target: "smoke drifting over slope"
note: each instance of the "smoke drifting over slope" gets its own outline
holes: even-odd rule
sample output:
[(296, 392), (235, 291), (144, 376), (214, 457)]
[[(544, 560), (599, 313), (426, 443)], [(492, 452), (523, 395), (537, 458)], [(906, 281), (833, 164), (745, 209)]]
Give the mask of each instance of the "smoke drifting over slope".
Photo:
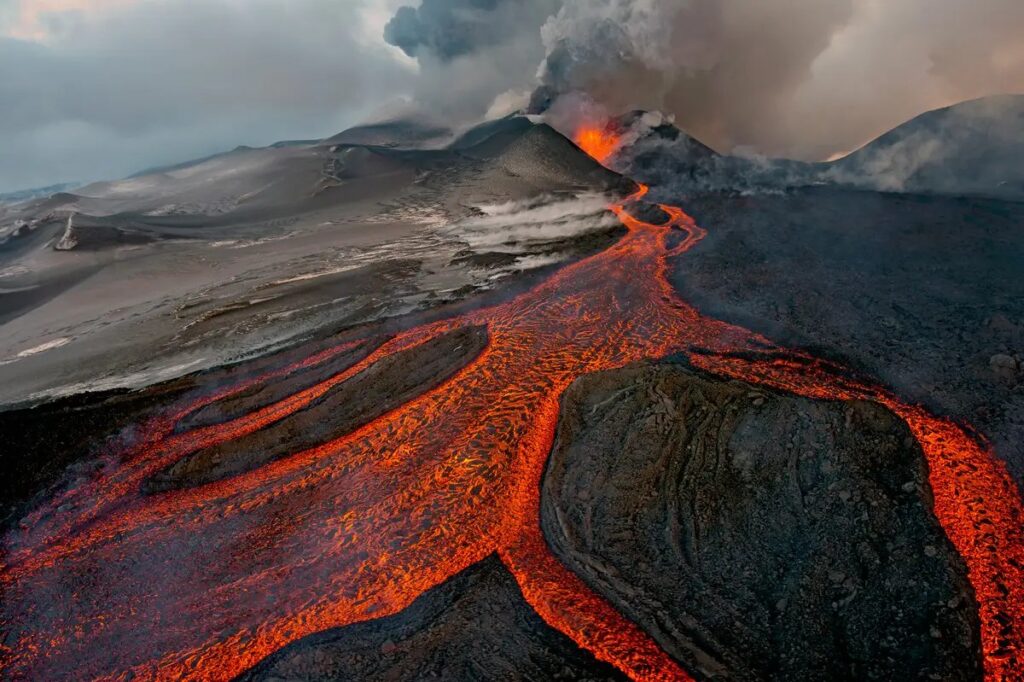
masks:
[[(570, 95), (571, 110), (616, 114), (635, 108), (658, 109), (675, 116), (680, 127), (722, 151), (751, 150), (761, 154), (819, 160), (851, 149), (923, 111), (988, 94), (1024, 91), (1024, 52), (1018, 37), (1024, 33), (1024, 6), (1016, 0), (909, 0), (897, 4), (871, 0), (621, 0), (461, 0), (451, 5), (425, 0), (419, 9), (402, 8), (389, 25), (388, 40), (417, 56), (428, 76), (444, 71), (448, 83), (458, 83), (458, 100), (468, 101), (467, 89), (475, 91), (473, 114), (484, 108), (482, 101), (521, 102), (523, 89), (535, 89), (533, 103), (549, 104)], [(539, 51), (541, 57), (532, 68), (524, 63)], [(512, 43), (519, 46), (514, 59), (504, 48)], [(493, 78), (494, 66), (499, 66), (503, 77)]]
[(1024, 4), (1017, 0), (469, 0), (211, 0), (201, 3), (178, 0), (0, 0), (0, 149), (0, 191), (121, 176), (146, 168), (219, 152), (239, 144), (260, 145), (282, 139), (328, 136), (362, 120), (401, 116), (410, 100), (417, 120), (454, 127), (496, 117), (553, 95), (563, 112), (616, 115), (642, 106), (674, 115), (678, 126), (719, 150), (819, 160), (847, 152), (924, 111), (992, 94), (1024, 92)]
[(633, 108), (659, 109), (674, 113), (683, 128), (719, 148), (731, 149), (739, 145), (773, 146), (788, 116), (787, 105), (808, 77), (814, 60), (827, 47), (831, 36), (853, 17), (853, 0), (759, 2), (755, 0), (692, 0), (682, 3), (665, 0), (613, 0), (596, 4), (580, 0), (568, 0), (559, 13), (541, 28), (548, 55), (539, 73), (542, 83), (555, 94), (582, 90), (614, 113)]

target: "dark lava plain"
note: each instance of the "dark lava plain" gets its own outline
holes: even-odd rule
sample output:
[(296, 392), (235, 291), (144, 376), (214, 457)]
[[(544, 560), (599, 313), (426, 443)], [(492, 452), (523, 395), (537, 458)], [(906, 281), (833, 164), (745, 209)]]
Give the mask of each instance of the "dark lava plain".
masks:
[(708, 232), (706, 239), (674, 263), (673, 282), (683, 298), (709, 316), (742, 325), (787, 346), (808, 348), (876, 379), (906, 399), (923, 404), (936, 413), (967, 421), (989, 439), (1020, 486), (1024, 478), (1024, 276), (1024, 203), (991, 200), (811, 188), (746, 196), (718, 194), (697, 196), (681, 204)]

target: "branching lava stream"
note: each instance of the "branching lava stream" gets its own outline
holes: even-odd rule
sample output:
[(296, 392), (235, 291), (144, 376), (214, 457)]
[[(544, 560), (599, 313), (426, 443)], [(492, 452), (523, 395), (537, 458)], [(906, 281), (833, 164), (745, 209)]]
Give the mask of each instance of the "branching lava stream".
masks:
[[(1014, 483), (988, 448), (955, 423), (939, 419), (875, 386), (854, 382), (840, 369), (776, 346), (753, 332), (702, 316), (679, 298), (666, 277), (669, 259), (694, 246), (705, 234), (680, 208), (661, 206), (669, 221), (657, 225), (632, 217), (643, 190), (612, 207), (629, 232), (608, 250), (561, 269), (544, 282), (507, 302), (401, 332), (349, 369), (321, 383), (226, 423), (175, 434), (175, 423), (201, 406), (298, 369), (291, 366), (213, 395), (144, 426), (139, 446), (105, 456), (101, 470), (38, 509), (5, 538), (0, 672), (5, 679), (230, 679), (288, 643), (311, 633), (401, 611), (422, 592), (496, 552), (512, 572), (529, 603), (548, 623), (636, 679), (688, 679), (688, 675), (645, 634), (560, 564), (546, 546), (539, 524), (539, 483), (555, 432), (560, 396), (573, 380), (587, 373), (685, 351), (694, 364), (713, 372), (809, 396), (878, 399), (907, 420), (927, 454), (938, 519), (966, 561), (980, 604), (987, 679), (1021, 679), (1024, 602), (1024, 513)], [(343, 436), (238, 476), (190, 489), (143, 496), (138, 486), (157, 471), (202, 447), (238, 438), (293, 413), (381, 358), (467, 324), (487, 327), (488, 348), (445, 383)], [(302, 366), (322, 363), (352, 343), (310, 357)]]

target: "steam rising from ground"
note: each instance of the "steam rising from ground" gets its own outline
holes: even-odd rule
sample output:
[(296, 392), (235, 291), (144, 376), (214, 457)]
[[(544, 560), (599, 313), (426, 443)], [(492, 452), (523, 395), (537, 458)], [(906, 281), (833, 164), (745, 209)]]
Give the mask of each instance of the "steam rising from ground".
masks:
[(556, 199), (545, 197), (527, 201), (515, 201), (477, 206), (479, 215), (455, 224), (450, 229), (475, 250), (486, 250), (496, 252), (518, 253), (538, 244), (561, 241), (587, 233), (615, 227), (619, 222), (607, 209), (610, 199), (598, 193), (588, 193), (569, 199)]

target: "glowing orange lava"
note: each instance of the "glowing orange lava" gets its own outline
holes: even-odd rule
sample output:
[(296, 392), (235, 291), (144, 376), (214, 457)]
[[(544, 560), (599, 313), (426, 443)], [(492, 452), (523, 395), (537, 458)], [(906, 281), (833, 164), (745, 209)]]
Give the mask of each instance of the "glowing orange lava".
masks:
[[(290, 642), (320, 630), (396, 613), (429, 588), (496, 552), (517, 579), (525, 598), (548, 623), (637, 680), (690, 679), (650, 638), (592, 591), (550, 553), (539, 529), (539, 485), (557, 423), (560, 395), (581, 375), (682, 351), (709, 371), (810, 396), (879, 399), (907, 420), (928, 456), (937, 517), (966, 561), (980, 603), (986, 675), (989, 680), (1017, 679), (1024, 666), (1024, 512), (1014, 484), (991, 451), (959, 426), (906, 403), (878, 387), (853, 381), (841, 369), (779, 347), (757, 334), (704, 316), (679, 299), (667, 278), (668, 260), (697, 244), (705, 233), (679, 208), (662, 206), (669, 219), (663, 226), (641, 221), (626, 211), (645, 191), (611, 207), (629, 230), (612, 248), (561, 269), (538, 286), (506, 302), (401, 332), (357, 364), (331, 378), (227, 423), (174, 434), (175, 424), (192, 411), (254, 383), (271, 381), (297, 367), (283, 368), (177, 410), (145, 426), (139, 447), (107, 456), (98, 472), (45, 505), (5, 538), (0, 617), (5, 633), (0, 672), (5, 679), (229, 679)], [(486, 325), (490, 344), (475, 360), (438, 387), (343, 436), (230, 479), (186, 490), (143, 496), (138, 484), (191, 451), (242, 436), (295, 412), (382, 357), (465, 325)], [(324, 362), (349, 344), (311, 357), (303, 366)]]
[(617, 133), (607, 127), (589, 126), (583, 126), (574, 134), (574, 141), (583, 151), (602, 164), (606, 163), (619, 148), (621, 139)]

